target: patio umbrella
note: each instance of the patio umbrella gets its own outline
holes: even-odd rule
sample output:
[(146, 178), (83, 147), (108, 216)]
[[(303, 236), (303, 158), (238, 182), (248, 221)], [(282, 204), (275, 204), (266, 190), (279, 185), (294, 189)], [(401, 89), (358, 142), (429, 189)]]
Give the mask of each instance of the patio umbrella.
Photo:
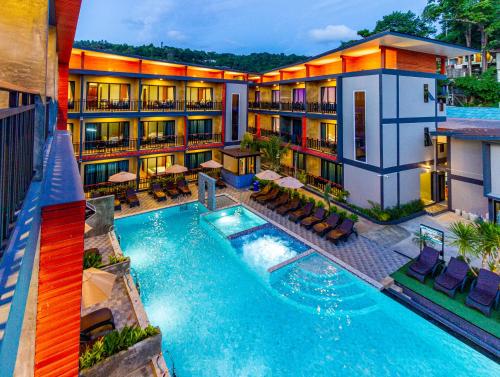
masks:
[(136, 174), (131, 173), (129, 172), (123, 171), (109, 177), (108, 180), (110, 182), (117, 183), (121, 183), (131, 181), (136, 179), (137, 178)]
[(265, 180), (273, 181), (281, 178), (282, 176), (275, 172), (271, 170), (264, 170), (255, 175), (258, 179)]
[(85, 222), (85, 227), (84, 232), (85, 234), (92, 230), (94, 228)]
[(171, 166), (167, 168), (166, 167), (165, 173), (168, 174), (178, 174), (186, 172), (188, 170), (185, 166), (177, 165), (179, 164), (175, 164)]
[(284, 188), (292, 189), (296, 189), (300, 188), (304, 186), (300, 181), (292, 177), (285, 177), (276, 181), (276, 183), (280, 186)]
[(212, 160), (210, 160), (200, 164), (202, 165), (199, 165), (204, 168), (213, 169), (217, 169), (222, 167), (222, 163), (221, 165), (219, 162)]
[(83, 271), (82, 292), (82, 303), (85, 308), (99, 303), (109, 298), (113, 288), (116, 277), (115, 275), (95, 268), (88, 268)]

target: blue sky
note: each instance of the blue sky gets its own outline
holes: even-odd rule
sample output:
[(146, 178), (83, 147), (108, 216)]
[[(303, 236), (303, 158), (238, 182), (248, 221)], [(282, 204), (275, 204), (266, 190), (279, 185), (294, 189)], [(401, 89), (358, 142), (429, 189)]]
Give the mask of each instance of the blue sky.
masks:
[(356, 30), (373, 27), (378, 19), (394, 10), (406, 11), (411, 10), (419, 14), (426, 5), (426, 0), (232, 0), (83, 0), (76, 36), (76, 40), (87, 39), (100, 40), (137, 45), (151, 43), (159, 46), (161, 42), (170, 46), (221, 52), (243, 53), (258, 52), (280, 52), (313, 55), (338, 46), (339, 41), (356, 38)]

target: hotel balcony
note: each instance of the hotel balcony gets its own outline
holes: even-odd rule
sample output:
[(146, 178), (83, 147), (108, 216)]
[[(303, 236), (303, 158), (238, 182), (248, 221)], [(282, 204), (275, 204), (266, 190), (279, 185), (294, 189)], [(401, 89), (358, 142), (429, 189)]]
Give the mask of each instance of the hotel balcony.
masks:
[(222, 134), (220, 133), (200, 133), (196, 134), (188, 134), (187, 141), (188, 146), (199, 146), (213, 144), (218, 143), (222, 143)]
[(305, 112), (306, 107), (304, 102), (280, 102), (280, 109), (281, 111), (294, 112)]
[(141, 111), (149, 111), (164, 112), (173, 111), (175, 112), (184, 111), (184, 101), (176, 100), (167, 100), (165, 101), (142, 101), (141, 106)]
[(332, 114), (336, 114), (337, 112), (337, 104), (332, 102), (327, 103), (317, 102), (308, 102), (307, 105), (307, 112), (311, 113)]
[(289, 143), (294, 145), (301, 146), (302, 144), (302, 136), (299, 134), (295, 134), (281, 131), (279, 135), (281, 138), (285, 143)]
[(180, 100), (154, 101), (122, 100), (76, 100), (74, 101), (68, 101), (68, 113), (79, 113), (81, 110), (86, 113), (91, 112), (162, 112), (207, 111), (222, 111), (222, 101), (197, 102)]
[(185, 142), (185, 139), (183, 135), (166, 135), (153, 138), (143, 138), (140, 143), (140, 150), (145, 150), (152, 149), (150, 150), (165, 149), (167, 148), (183, 146)]
[(247, 132), (253, 135), (256, 135), (257, 132), (257, 128), (256, 127), (248, 126), (247, 128)]
[(280, 136), (280, 133), (277, 131), (275, 131), (267, 129), (261, 129), (260, 132), (261, 132), (261, 136), (264, 137)]
[(323, 139), (307, 138), (306, 141), (306, 147), (310, 149), (316, 150), (321, 152), (330, 154), (335, 155), (337, 154), (337, 143), (333, 141)]
[(186, 110), (189, 111), (218, 111), (222, 110), (222, 102), (218, 101), (205, 101), (207, 102), (199, 101), (195, 102), (193, 101), (189, 101), (187, 102), (186, 103)]
[(278, 102), (265, 102), (261, 101), (259, 102), (249, 102), (249, 109), (274, 110), (279, 111), (280, 109), (280, 103)]

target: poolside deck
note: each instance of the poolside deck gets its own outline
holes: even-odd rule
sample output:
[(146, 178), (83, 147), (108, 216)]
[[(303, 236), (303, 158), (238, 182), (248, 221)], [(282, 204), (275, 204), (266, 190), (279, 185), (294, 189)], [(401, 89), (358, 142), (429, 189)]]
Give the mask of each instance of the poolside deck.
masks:
[[(303, 239), (339, 259), (350, 266), (378, 282), (395, 271), (408, 262), (408, 258), (373, 240), (364, 236), (379, 227), (362, 219), (358, 225), (359, 237), (351, 236), (347, 242), (336, 245), (330, 242), (299, 225), (294, 223), (250, 199), (251, 192), (247, 190), (238, 190), (232, 187), (228, 187), (217, 191), (218, 195), (225, 194), (244, 204)], [(197, 200), (198, 196), (196, 185), (191, 185), (193, 195), (169, 200), (162, 202), (158, 202), (145, 192), (137, 194), (142, 206), (130, 208), (126, 205), (122, 205), (122, 211), (115, 211), (115, 218), (136, 214), (183, 203), (189, 201)], [(217, 208), (221, 208), (231, 204), (232, 200), (224, 196), (218, 196)]]

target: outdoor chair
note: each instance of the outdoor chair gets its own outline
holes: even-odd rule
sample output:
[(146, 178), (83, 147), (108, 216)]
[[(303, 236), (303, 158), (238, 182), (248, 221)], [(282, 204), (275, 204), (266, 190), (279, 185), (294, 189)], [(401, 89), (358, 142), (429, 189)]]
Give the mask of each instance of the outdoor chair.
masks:
[(334, 229), (338, 225), (340, 220), (340, 216), (338, 214), (334, 213), (332, 213), (325, 221), (315, 224), (313, 227), (313, 231), (317, 234), (322, 237), (327, 233)]
[(270, 193), (266, 195), (257, 197), (256, 200), (258, 203), (263, 204), (263, 205), (269, 201), (275, 200), (278, 196), (280, 192), (279, 189), (280, 188), (273, 188)]
[(309, 216), (310, 216), (313, 210), (314, 206), (314, 204), (310, 202), (307, 202), (303, 207), (297, 210), (292, 212), (289, 216), (289, 220), (290, 220), (296, 223)]
[(182, 179), (177, 182), (177, 189), (184, 195), (191, 195), (192, 193), (185, 179)]
[(320, 207), (315, 210), (315, 211), (312, 215), (307, 217), (302, 220), (300, 224), (308, 229), (309, 229), (313, 226), (321, 222), (324, 218), (326, 214), (326, 210), (324, 208)]
[(434, 289), (438, 290), (445, 293), (450, 297), (454, 297), (458, 288), (463, 292), (467, 279), (467, 274), (469, 267), (467, 263), (454, 257), (450, 259), (450, 260), (446, 268), (442, 272), (436, 279), (434, 283)]
[(428, 275), (434, 276), (437, 270), (437, 269), (440, 264), (439, 256), (440, 252), (437, 250), (427, 246), (425, 246), (417, 258), (410, 266), (406, 273), (410, 276), (415, 278), (423, 283)]
[(166, 183), (166, 185), (165, 189), (167, 193), (171, 198), (175, 198), (179, 196), (180, 194), (180, 192), (172, 181), (170, 181)]
[(326, 239), (336, 244), (340, 241), (347, 241), (350, 235), (354, 233), (357, 237), (357, 233), (354, 227), (354, 222), (351, 220), (346, 218), (342, 222), (338, 227), (326, 233)]
[(130, 207), (140, 206), (140, 203), (138, 198), (135, 192), (132, 188), (128, 188), (126, 191), (126, 200)]
[(293, 200), (287, 204), (284, 205), (277, 208), (276, 212), (282, 216), (284, 216), (288, 214), (289, 212), (298, 210), (300, 206), (300, 199), (296, 198), (295, 199), (291, 199)]
[(499, 284), (500, 286), (500, 276), (494, 272), (484, 269), (480, 269), (478, 276), (472, 284), (471, 289), (466, 299), (466, 305), (479, 310), (487, 316), (490, 316), (492, 308), (498, 308), (500, 297)]
[(262, 195), (267, 195), (271, 190), (271, 185), (267, 185), (261, 190), (257, 192), (251, 194), (250, 197), (250, 198), (255, 200), (258, 197)]
[(283, 205), (288, 202), (289, 198), (289, 194), (287, 193), (282, 193), (277, 199), (268, 203), (267, 206), (269, 209), (273, 209), (273, 210), (282, 205)]

